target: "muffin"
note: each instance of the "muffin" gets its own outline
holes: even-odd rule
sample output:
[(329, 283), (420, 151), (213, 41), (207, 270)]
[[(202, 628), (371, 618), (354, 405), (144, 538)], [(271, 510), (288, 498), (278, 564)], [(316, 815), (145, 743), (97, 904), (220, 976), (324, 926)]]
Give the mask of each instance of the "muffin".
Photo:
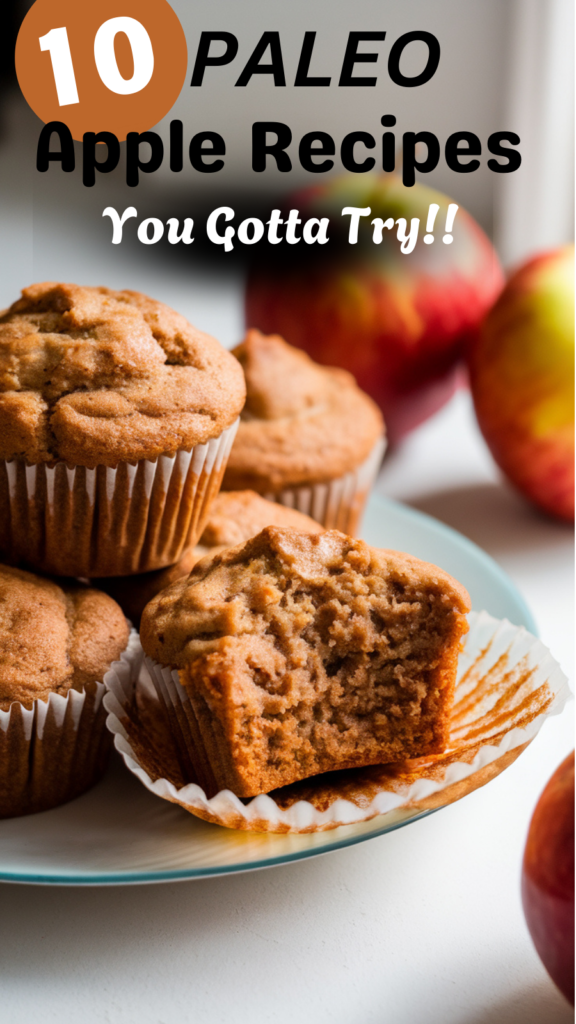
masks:
[(374, 549), (335, 530), (311, 536), (296, 530), (268, 527), (248, 542), (197, 564), (190, 575), (157, 596), (143, 611), (141, 640), (150, 674), (169, 715), (176, 748), (186, 781), (198, 781), (209, 797), (226, 788), (240, 797), (250, 797), (326, 771), (393, 762), (442, 752), (446, 747), (461, 636), (468, 630), (469, 596), (463, 587), (439, 568), (397, 552)]
[(0, 566), (0, 818), (42, 811), (72, 799), (94, 784), (105, 769), (111, 742), (105, 726), (106, 715), (102, 703), (104, 675), (129, 645), (129, 626), (119, 606), (107, 595), (80, 585), (60, 584), (12, 567)]
[(293, 527), (309, 533), (319, 533), (323, 528), (308, 516), (293, 510), (266, 500), (252, 491), (220, 492), (211, 506), (208, 519), (198, 545), (184, 553), (179, 562), (172, 566), (140, 575), (92, 580), (92, 584), (104, 590), (118, 602), (129, 619), (138, 627), (145, 606), (156, 595), (178, 579), (189, 574), (195, 563), (204, 557), (214, 555), (227, 548), (250, 539), (268, 525)]
[(200, 535), (212, 497), (217, 493), (246, 390), (239, 363), (213, 338), (200, 332), (167, 306), (134, 292), (49, 283), (31, 286), (0, 318), (0, 558), (57, 575), (88, 577), (144, 572), (175, 563)]
[(308, 514), (326, 528), (337, 528), (351, 535), (356, 534), (367, 496), (379, 468), (384, 449), (384, 424), (378, 407), (356, 384), (348, 371), (317, 365), (303, 352), (290, 346), (278, 336), (266, 336), (255, 330), (249, 330), (245, 339), (233, 352), (241, 365), (246, 379), (247, 399), (222, 485), (225, 490), (252, 489), (267, 498)]

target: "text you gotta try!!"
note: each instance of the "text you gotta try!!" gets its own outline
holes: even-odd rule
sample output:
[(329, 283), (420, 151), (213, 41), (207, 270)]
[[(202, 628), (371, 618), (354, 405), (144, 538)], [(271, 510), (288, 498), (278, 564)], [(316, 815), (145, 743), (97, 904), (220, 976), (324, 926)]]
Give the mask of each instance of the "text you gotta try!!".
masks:
[[(330, 219), (311, 217), (302, 222), (297, 209), (291, 209), (283, 218), (281, 209), (273, 209), (267, 222), (255, 217), (245, 218), (236, 228), (233, 224), (236, 215), (232, 207), (222, 206), (211, 212), (206, 221), (205, 230), (206, 236), (211, 243), (223, 247), (226, 253), (234, 249), (235, 241), (243, 245), (254, 245), (266, 236), (269, 244), (276, 245), (283, 242), (293, 245), (303, 242), (307, 244), (326, 244), (329, 240)], [(181, 222), (176, 218), (169, 218), (166, 223), (154, 216), (140, 220), (136, 231), (138, 240), (144, 245), (155, 245), (165, 237), (170, 244), (191, 244), (194, 240), (194, 219), (186, 218)], [(376, 217), (369, 221), (372, 231), (372, 243), (382, 244), (385, 230), (395, 234), (402, 253), (406, 255), (414, 251), (420, 232), (420, 218), (411, 218), (409, 225), (406, 218)], [(133, 205), (120, 213), (110, 205), (103, 212), (103, 216), (110, 218), (112, 226), (112, 244), (121, 244), (126, 223), (139, 216)], [(348, 244), (358, 243), (360, 224), (372, 215), (370, 207), (349, 207), (342, 208), (341, 215), (349, 218)], [(428, 245), (436, 241), (433, 232), (439, 208), (438, 204), (429, 204), (423, 241)], [(451, 244), (453, 240), (452, 230), (458, 208), (457, 204), (449, 204), (442, 243)]]

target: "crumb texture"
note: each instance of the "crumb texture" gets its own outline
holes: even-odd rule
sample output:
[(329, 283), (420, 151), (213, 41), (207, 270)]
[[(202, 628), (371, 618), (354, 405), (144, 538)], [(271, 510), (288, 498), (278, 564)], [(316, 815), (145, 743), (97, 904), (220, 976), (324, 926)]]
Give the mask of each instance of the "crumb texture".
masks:
[(137, 292), (43, 282), (23, 290), (22, 297), (0, 316), (0, 459), (23, 458), (32, 463), (62, 460), (76, 466), (116, 465), (121, 460), (135, 461), (191, 447), (217, 436), (236, 419), (244, 403), (245, 385), (237, 361), (214, 339), (201, 332), (168, 307)]
[(0, 566), (0, 710), (7, 710), (14, 701), (19, 701), (29, 708), (35, 699), (46, 700), (51, 692), (65, 695), (71, 687), (80, 690), (89, 683), (102, 680), (104, 674), (127, 646), (129, 631), (126, 620), (120, 608), (107, 594), (79, 585), (58, 585), (52, 581), (15, 568)]
[(324, 367), (315, 363), (303, 352), (291, 346), (278, 336), (266, 336), (255, 330), (250, 330), (245, 339), (233, 352), (243, 369), (246, 381), (247, 399), (225, 474), (223, 487), (227, 490), (250, 488), (260, 493), (276, 493), (286, 487), (334, 479), (359, 466), (367, 457), (384, 430), (382, 417), (375, 403), (358, 388), (351, 374), (341, 369)]
[(145, 652), (157, 661), (178, 669), (189, 698), (195, 744), (191, 753), (198, 779), (210, 794), (227, 787), (240, 796), (252, 796), (325, 771), (396, 761), (441, 751), (445, 748), (461, 636), (466, 632), (469, 598), (464, 588), (439, 568), (395, 552), (373, 549), (334, 530), (312, 536), (293, 529), (269, 527), (247, 543), (199, 563), (188, 576), (157, 596), (143, 612), (141, 635)]

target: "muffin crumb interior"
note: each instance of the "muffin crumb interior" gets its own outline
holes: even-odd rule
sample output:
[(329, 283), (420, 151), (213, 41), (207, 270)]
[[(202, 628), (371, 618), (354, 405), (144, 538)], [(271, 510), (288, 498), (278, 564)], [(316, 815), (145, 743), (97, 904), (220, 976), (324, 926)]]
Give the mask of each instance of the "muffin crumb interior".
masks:
[(158, 597), (143, 614), (143, 647), (157, 660), (178, 666), (192, 704), (205, 750), (202, 760), (213, 768), (203, 780), (211, 790), (225, 782), (238, 795), (252, 795), (322, 771), (397, 760), (442, 750), (447, 739), (448, 713), (460, 637), (467, 627), (463, 613), (469, 608), (465, 591), (440, 570), (392, 552), (378, 552), (333, 530), (316, 536), (270, 527), (247, 544), (219, 556)]

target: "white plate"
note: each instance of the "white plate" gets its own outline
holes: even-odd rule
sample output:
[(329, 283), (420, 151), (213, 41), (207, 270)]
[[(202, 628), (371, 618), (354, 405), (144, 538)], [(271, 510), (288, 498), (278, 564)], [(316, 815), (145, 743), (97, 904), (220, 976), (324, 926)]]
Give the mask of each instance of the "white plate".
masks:
[[(175, 806), (150, 794), (123, 766), (116, 755), (106, 776), (94, 789), (66, 805), (40, 814), (0, 821), (0, 881), (93, 885), (156, 882), (212, 876), (285, 863), (344, 847), (405, 825), (431, 812), (397, 810), (360, 824), (307, 835), (281, 835), (238, 832), (203, 822)], [(421, 513), (374, 495), (369, 502), (362, 534), (371, 545), (402, 550), (441, 566), (467, 586), (475, 611), (484, 609), (497, 618), (504, 618), (535, 633), (536, 629), (531, 613), (510, 579), (488, 555), (456, 531)]]

